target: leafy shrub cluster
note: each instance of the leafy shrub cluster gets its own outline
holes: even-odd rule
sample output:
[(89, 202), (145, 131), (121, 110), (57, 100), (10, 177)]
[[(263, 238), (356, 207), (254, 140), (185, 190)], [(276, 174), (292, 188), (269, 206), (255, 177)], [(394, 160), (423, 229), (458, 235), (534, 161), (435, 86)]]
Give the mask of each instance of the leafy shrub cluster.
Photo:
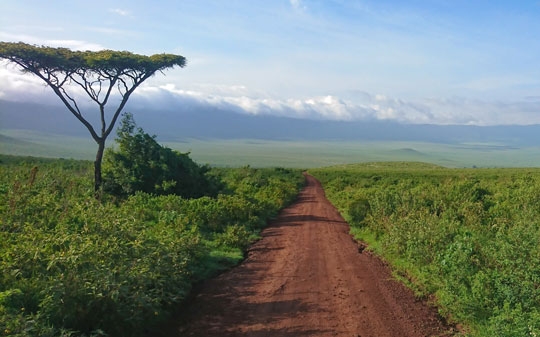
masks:
[(372, 248), (391, 261), (405, 279), (411, 282), (420, 294), (434, 296), (443, 314), (458, 322), (466, 323), (471, 329), (467, 333), (473, 336), (540, 336), (540, 169), (446, 169), (427, 165), (367, 164), (340, 168), (331, 168), (312, 171), (323, 183), (328, 196), (349, 222), (354, 233), (371, 244)]
[(208, 166), (200, 166), (189, 157), (189, 153), (181, 153), (161, 145), (155, 140), (155, 136), (151, 136), (136, 126), (133, 116), (129, 113), (125, 113), (118, 129), (116, 142), (118, 146), (117, 150), (107, 149), (104, 158), (104, 190), (110, 194), (121, 196), (131, 195), (139, 191), (160, 195), (174, 194), (189, 198), (195, 198), (207, 195), (215, 195), (218, 189), (217, 182), (207, 177)]
[(66, 160), (45, 161), (7, 158), (0, 167), (0, 335), (15, 336), (136, 336), (145, 334), (179, 307), (190, 291), (192, 284), (242, 259), (243, 250), (270, 218), (294, 198), (303, 182), (300, 171), (274, 169), (211, 169), (206, 174), (223, 184), (217, 196), (188, 199), (174, 195), (158, 195), (138, 192), (119, 201), (95, 200), (93, 190), (92, 163)]

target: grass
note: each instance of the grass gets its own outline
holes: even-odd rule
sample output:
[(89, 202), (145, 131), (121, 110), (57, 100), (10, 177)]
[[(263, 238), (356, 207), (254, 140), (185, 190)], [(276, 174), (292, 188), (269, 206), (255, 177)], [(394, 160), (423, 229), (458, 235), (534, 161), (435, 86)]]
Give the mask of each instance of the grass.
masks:
[[(276, 167), (311, 168), (365, 162), (398, 161), (420, 161), (453, 168), (468, 167), (540, 167), (540, 147), (523, 148), (509, 147), (504, 144), (476, 143), (451, 144), (410, 142), (364, 142), (342, 141), (285, 141), (242, 139), (233, 140), (207, 139), (190, 139), (180, 142), (163, 142), (167, 147), (184, 152), (191, 152), (191, 156), (195, 161), (213, 166), (236, 167), (249, 165), (255, 167)], [(96, 146), (90, 137), (83, 138), (77, 137), (53, 135), (22, 130), (0, 130), (0, 153), (14, 155), (82, 159), (94, 159)], [(108, 144), (113, 144), (112, 137)]]
[(0, 130), (0, 153), (9, 155), (41, 157), (60, 158), (83, 159), (89, 160), (94, 158), (97, 150), (97, 146), (90, 136), (86, 138), (71, 136), (65, 136), (35, 132), (26, 130)]

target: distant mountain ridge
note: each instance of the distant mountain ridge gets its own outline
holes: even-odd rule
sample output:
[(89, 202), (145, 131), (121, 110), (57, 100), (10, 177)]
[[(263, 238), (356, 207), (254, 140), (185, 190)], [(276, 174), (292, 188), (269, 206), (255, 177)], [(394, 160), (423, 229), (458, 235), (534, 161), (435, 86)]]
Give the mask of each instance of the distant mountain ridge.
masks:
[[(343, 121), (313, 120), (263, 115), (250, 115), (210, 108), (187, 109), (176, 111), (166, 109), (150, 111), (128, 106), (126, 111), (133, 112), (137, 124), (150, 134), (157, 134), (159, 141), (179, 141), (192, 138), (201, 139), (249, 139), (314, 141), (319, 140), (364, 141), (416, 141), (453, 144), (466, 143), (477, 143), (524, 147), (540, 146), (540, 125), (476, 126), (452, 125), (437, 125), (403, 124), (385, 121)], [(0, 129), (23, 129), (75, 136), (88, 136), (88, 131), (63, 106), (56, 106), (0, 100)], [(91, 117), (97, 119), (97, 114)]]

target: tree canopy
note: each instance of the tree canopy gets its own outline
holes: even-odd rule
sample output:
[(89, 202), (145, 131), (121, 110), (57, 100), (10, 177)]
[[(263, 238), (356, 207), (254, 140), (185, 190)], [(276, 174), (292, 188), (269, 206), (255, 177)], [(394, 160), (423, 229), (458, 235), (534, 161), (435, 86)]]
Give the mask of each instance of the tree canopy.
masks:
[[(0, 59), (4, 59), (21, 67), (23, 72), (34, 74), (44, 81), (62, 101), (67, 108), (88, 130), (98, 145), (98, 150), (95, 163), (95, 182), (96, 190), (101, 187), (101, 165), (106, 139), (112, 131), (117, 120), (130, 96), (140, 84), (158, 72), (177, 66), (182, 67), (186, 66), (186, 58), (180, 55), (166, 54), (157, 54), (150, 56), (136, 54), (126, 51), (103, 50), (99, 51), (75, 51), (65, 48), (56, 48), (44, 46), (37, 46), (24, 43), (0, 42)], [(99, 108), (99, 123), (97, 127), (93, 125), (85, 115), (77, 101), (74, 88), (78, 88), (83, 90)], [(105, 108), (114, 92), (120, 93), (120, 102), (107, 116)]]

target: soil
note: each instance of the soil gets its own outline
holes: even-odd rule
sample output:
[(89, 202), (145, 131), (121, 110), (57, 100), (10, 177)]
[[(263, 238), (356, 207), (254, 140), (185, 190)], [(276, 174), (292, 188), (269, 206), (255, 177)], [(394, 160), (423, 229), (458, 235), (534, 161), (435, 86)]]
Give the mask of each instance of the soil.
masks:
[(251, 247), (244, 262), (237, 267), (203, 284), (177, 322), (169, 336), (249, 336), (253, 337), (274, 336), (292, 337), (311, 336), (383, 337), (388, 336), (451, 336), (454, 330), (443, 323), (437, 314), (437, 310), (416, 298), (410, 290), (394, 279), (388, 266), (381, 260), (352, 239), (349, 233), (349, 226), (326, 198), (320, 183), (307, 174), (307, 184), (294, 204), (284, 210), (262, 233), (262, 238)]

